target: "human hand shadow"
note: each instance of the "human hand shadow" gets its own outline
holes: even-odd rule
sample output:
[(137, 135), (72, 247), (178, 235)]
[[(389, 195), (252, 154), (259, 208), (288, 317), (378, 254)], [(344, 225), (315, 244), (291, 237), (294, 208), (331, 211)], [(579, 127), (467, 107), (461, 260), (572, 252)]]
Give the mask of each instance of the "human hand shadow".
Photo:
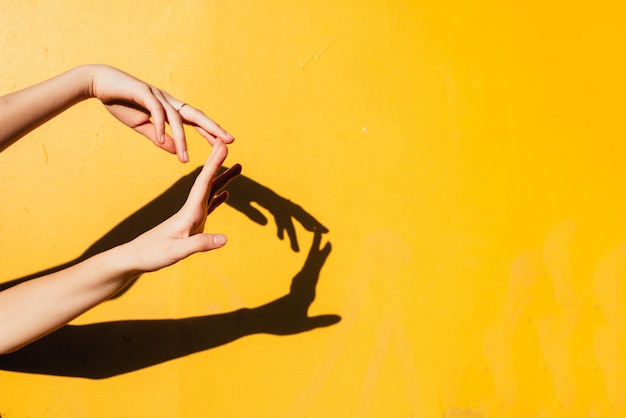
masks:
[[(98, 379), (110, 377), (140, 369), (226, 344), (247, 335), (262, 333), (278, 335), (290, 335), (336, 324), (342, 319), (337, 315), (308, 316), (308, 310), (315, 298), (317, 284), (321, 269), (331, 251), (330, 242), (320, 248), (323, 233), (329, 231), (302, 208), (247, 177), (241, 176), (231, 182), (226, 188), (232, 198), (226, 203), (241, 211), (254, 221), (264, 225), (268, 221), (251, 203), (255, 202), (267, 209), (274, 217), (279, 231), (287, 231), (293, 249), (298, 249), (293, 220), (301, 222), (304, 228), (314, 233), (311, 247), (303, 267), (294, 277), (288, 294), (267, 304), (254, 308), (245, 308), (227, 313), (178, 319), (132, 320), (97, 323), (84, 325), (68, 325), (45, 337), (13, 353), (0, 356), (0, 370)], [(0, 291), (21, 282), (69, 267), (93, 255), (129, 241), (168, 218), (179, 209), (200, 169), (181, 179), (162, 194), (120, 223), (91, 246), (78, 258), (42, 272), (1, 284)]]
[(240, 177), (232, 181), (227, 188), (230, 195), (227, 204), (246, 215), (251, 220), (261, 225), (266, 225), (268, 221), (267, 217), (252, 205), (255, 203), (269, 211), (273, 215), (277, 230), (278, 239), (284, 240), (285, 231), (289, 237), (291, 249), (296, 252), (300, 251), (293, 220), (297, 221), (308, 231), (316, 233), (327, 233), (328, 229), (300, 206), (277, 194), (270, 189), (244, 176)]
[[(195, 179), (202, 169), (201, 165), (192, 172), (184, 176), (160, 195), (122, 221), (94, 243), (78, 257), (65, 263), (56, 266), (24, 277), (0, 284), (0, 291), (26, 281), (62, 270), (112, 248), (127, 243), (146, 231), (153, 228), (176, 213), (184, 202)], [(289, 237), (292, 249), (297, 252), (299, 248), (293, 220), (299, 221), (306, 230), (318, 233), (325, 233), (329, 230), (300, 206), (279, 195), (270, 189), (243, 175), (240, 175), (225, 186), (225, 190), (229, 193), (229, 198), (225, 203), (244, 214), (250, 219), (261, 225), (266, 225), (268, 221), (266, 217), (251, 204), (255, 202), (270, 212), (275, 220), (278, 231), (278, 238), (283, 239), (285, 230)], [(132, 287), (134, 281), (115, 295), (111, 299), (119, 298)], [(214, 186), (221, 189), (224, 184), (218, 184)], [(228, 168), (222, 166), (220, 174)]]
[(308, 310), (315, 298), (316, 288), (321, 269), (331, 251), (330, 242), (320, 249), (321, 233), (316, 233), (309, 253), (303, 267), (294, 277), (288, 294), (267, 304), (254, 308), (245, 308), (227, 313), (178, 319), (136, 320), (108, 322), (83, 325), (68, 325), (45, 337), (13, 353), (0, 356), (0, 370), (95, 379), (102, 379), (133, 371), (230, 343), (244, 336), (261, 333), (280, 335), (290, 335), (336, 324), (342, 319), (337, 315), (324, 315), (309, 317)]
[(329, 241), (321, 250), (320, 247), (322, 233), (315, 233), (312, 245), (304, 265), (300, 272), (293, 278), (289, 294), (265, 305), (249, 310), (248, 314), (251, 322), (254, 326), (254, 332), (281, 335), (287, 335), (311, 330), (320, 327), (325, 327), (339, 322), (341, 317), (337, 315), (324, 315), (312, 317), (308, 317), (308, 310), (315, 298), (318, 279), (322, 267), (331, 251), (331, 245)]

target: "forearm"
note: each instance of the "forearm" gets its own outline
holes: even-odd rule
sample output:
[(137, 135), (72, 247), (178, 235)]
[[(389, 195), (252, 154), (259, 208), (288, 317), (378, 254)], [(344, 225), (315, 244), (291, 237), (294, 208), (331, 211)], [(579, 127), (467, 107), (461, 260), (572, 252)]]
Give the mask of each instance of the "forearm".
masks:
[(0, 152), (31, 131), (73, 105), (90, 97), (91, 83), (93, 66), (79, 66), (53, 78), (22, 90), (0, 97)]
[(127, 246), (120, 246), (97, 255), (83, 262), (64, 270), (19, 284), (0, 293), (0, 354), (11, 352), (61, 327), (91, 308), (109, 298), (126, 286), (139, 273), (132, 266), (132, 257)]

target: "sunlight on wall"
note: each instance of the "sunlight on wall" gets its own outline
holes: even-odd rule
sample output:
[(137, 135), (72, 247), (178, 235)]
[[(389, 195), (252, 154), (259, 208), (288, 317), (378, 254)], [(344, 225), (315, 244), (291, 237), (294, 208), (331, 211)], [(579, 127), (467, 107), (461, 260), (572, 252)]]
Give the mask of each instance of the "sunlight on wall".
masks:
[[(76, 3), (62, 0), (51, 2), (7, 2), (0, 12), (2, 94), (34, 83), (81, 63), (101, 62), (117, 66), (202, 109), (236, 136), (227, 164), (242, 163), (246, 180), (233, 189), (233, 201), (210, 217), (207, 229), (226, 233), (231, 240), (223, 250), (195, 256), (168, 269), (142, 277), (129, 291), (89, 312), (49, 340), (14, 358), (0, 359), (0, 412), (3, 417), (84, 416), (277, 417), (614, 417), (626, 414), (626, 275), (625, 140), (626, 54), (623, 6), (616, 2), (585, 3), (493, 2), (284, 2), (118, 1)], [(1, 283), (28, 276), (73, 260), (93, 245), (104, 245), (114, 227), (149, 204), (153, 214), (181, 198), (175, 184), (205, 161), (210, 147), (189, 128), (190, 164), (182, 165), (109, 117), (98, 102), (77, 105), (0, 155)], [(293, 251), (294, 236), (277, 239), (277, 224), (293, 218), (299, 251)], [(141, 228), (136, 219), (115, 229), (123, 236)], [(268, 219), (266, 224), (252, 220), (253, 208)], [(314, 233), (312, 223), (329, 229), (325, 234)]]

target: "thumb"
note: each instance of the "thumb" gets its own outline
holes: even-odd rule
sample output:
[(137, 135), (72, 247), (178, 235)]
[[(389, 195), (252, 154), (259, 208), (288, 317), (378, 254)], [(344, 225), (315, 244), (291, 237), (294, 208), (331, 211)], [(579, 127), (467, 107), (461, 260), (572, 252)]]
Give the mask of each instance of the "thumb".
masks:
[(180, 260), (198, 252), (205, 252), (223, 247), (227, 241), (227, 236), (220, 234), (196, 234), (183, 239), (178, 245), (177, 244)]
[(307, 318), (305, 323), (303, 327), (305, 331), (307, 331), (322, 327), (327, 327), (335, 324), (341, 321), (341, 316), (337, 315), (332, 315), (321, 315)]

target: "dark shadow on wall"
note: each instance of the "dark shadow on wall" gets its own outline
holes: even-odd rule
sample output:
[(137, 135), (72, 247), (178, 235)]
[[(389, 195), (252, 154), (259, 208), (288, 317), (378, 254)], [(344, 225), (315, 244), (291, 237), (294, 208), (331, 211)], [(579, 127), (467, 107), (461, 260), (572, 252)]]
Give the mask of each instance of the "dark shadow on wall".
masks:
[[(313, 233), (313, 242), (304, 265), (292, 280), (290, 291), (287, 295), (259, 307), (242, 309), (228, 313), (179, 319), (135, 320), (100, 323), (79, 326), (68, 325), (14, 353), (0, 356), (0, 370), (100, 379), (125, 373), (226, 344), (247, 335), (262, 333), (281, 335), (290, 335), (338, 323), (341, 318), (336, 315), (308, 316), (308, 310), (315, 298), (315, 291), (321, 269), (331, 250), (330, 242), (320, 249), (322, 237), (328, 230), (313, 217), (300, 207), (247, 177), (240, 176), (226, 187), (230, 194), (229, 205), (245, 214), (253, 221), (263, 225), (268, 223), (267, 218), (251, 204), (255, 203), (269, 211), (273, 215), (281, 240), (287, 233), (292, 250), (299, 251), (293, 220), (300, 222), (305, 229)], [(1, 290), (27, 280), (60, 270), (117, 245), (127, 242), (166, 219), (178, 210), (184, 201), (201, 167), (180, 180), (161, 195), (119, 224), (76, 259), (54, 268), (0, 285)]]
[[(0, 284), (0, 292), (19, 283), (59, 271), (82, 261), (97, 254), (130, 241), (146, 231), (154, 227), (177, 212), (184, 202), (191, 187), (202, 167), (198, 168), (182, 178), (159, 196), (120, 223), (92, 245), (81, 255), (75, 259), (63, 264), (15, 280)], [(269, 221), (260, 211), (253, 207), (253, 202), (268, 210), (272, 215), (276, 224), (278, 238), (283, 239), (286, 231), (292, 250), (299, 251), (299, 245), (296, 235), (293, 220), (298, 221), (307, 231), (323, 233), (329, 232), (322, 224), (300, 206), (277, 194), (270, 189), (241, 174), (225, 188), (231, 194), (226, 204), (243, 213), (251, 220), (261, 225), (266, 225)], [(130, 286), (118, 294), (113, 298), (120, 297)], [(219, 172), (226, 171), (224, 167)]]

